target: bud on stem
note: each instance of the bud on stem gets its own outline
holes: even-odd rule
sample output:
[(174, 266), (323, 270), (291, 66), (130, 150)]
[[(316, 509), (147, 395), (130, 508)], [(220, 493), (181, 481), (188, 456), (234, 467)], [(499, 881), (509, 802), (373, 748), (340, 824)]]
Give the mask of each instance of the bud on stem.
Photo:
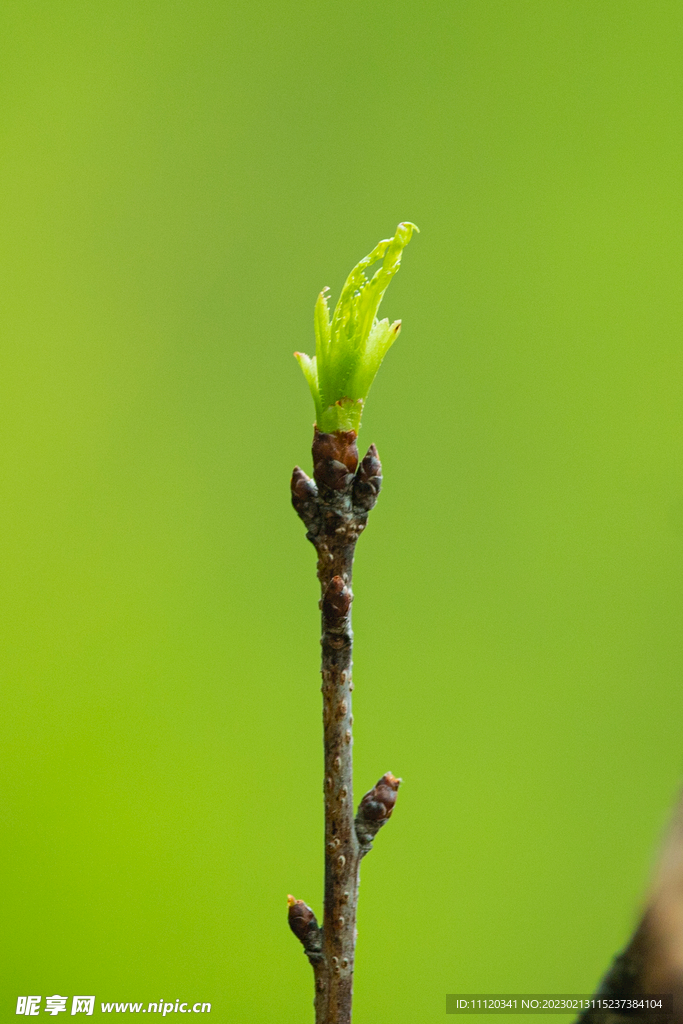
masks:
[(303, 900), (296, 900), (291, 894), (287, 896), (288, 909), (288, 921), (290, 928), (303, 945), (304, 950), (310, 961), (314, 963), (322, 959), (322, 933), (312, 909)]
[(391, 817), (397, 797), (397, 792), (402, 780), (387, 772), (380, 778), (375, 786), (364, 795), (360, 803), (355, 821), (356, 832), (361, 848), (361, 856), (365, 855), (372, 848), (372, 841), (380, 829)]

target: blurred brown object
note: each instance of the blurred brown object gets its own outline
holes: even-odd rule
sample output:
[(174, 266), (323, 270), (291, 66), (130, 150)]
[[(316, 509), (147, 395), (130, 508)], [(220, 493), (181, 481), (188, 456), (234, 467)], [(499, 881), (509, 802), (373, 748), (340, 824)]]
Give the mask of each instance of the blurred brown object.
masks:
[(630, 942), (623, 952), (615, 958), (596, 995), (605, 998), (624, 999), (673, 994), (673, 1011), (655, 1015), (652, 1011), (621, 1013), (615, 1010), (590, 1009), (579, 1018), (580, 1024), (618, 1024), (623, 1021), (647, 1021), (651, 1024), (683, 1024), (683, 793), (679, 801), (658, 861), (642, 918)]

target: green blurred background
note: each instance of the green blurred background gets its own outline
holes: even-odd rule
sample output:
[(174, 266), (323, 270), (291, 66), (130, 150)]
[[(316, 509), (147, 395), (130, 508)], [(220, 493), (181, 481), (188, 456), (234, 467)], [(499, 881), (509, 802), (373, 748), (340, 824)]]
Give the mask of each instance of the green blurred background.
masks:
[(680, 638), (683, 501), (680, 410), (683, 229), (683, 9), (677, 0), (473, 0), (373, 3), (7, 0), (0, 15), (2, 243), (0, 301), (2, 626), (2, 1019), (14, 1019), (17, 995), (94, 993), (100, 1000), (210, 1000), (217, 1021), (312, 1022), (312, 974), (285, 921), (287, 892), (322, 906), (321, 732), (314, 553), (289, 505), (288, 480), (295, 462), (309, 468), (313, 403), (291, 352), (313, 348), (313, 301), (324, 284), (337, 295), (348, 269), (403, 218), (420, 225), (382, 308), (404, 325), (371, 393), (360, 441), (379, 445), (386, 486), (356, 555), (356, 797), (389, 769), (405, 778), (397, 813), (363, 866), (354, 1021), (411, 1024), (443, 1020), (446, 992), (590, 992), (633, 926), (681, 774), (683, 751)]

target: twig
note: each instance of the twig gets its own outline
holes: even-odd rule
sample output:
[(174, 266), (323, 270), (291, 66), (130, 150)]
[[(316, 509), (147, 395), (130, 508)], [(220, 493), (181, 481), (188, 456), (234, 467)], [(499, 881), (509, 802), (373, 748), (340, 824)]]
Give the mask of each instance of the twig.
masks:
[[(318, 577), (321, 585), (325, 832), (325, 884), (323, 929), (305, 903), (289, 897), (289, 921), (314, 969), (316, 1024), (351, 1024), (359, 866), (380, 826), (391, 816), (400, 780), (387, 772), (363, 799), (354, 821), (352, 786), (352, 630), (351, 626), (352, 574), (355, 546), (380, 491), (382, 476), (376, 449), (372, 445), (359, 467), (356, 439), (367, 394), (382, 361), (399, 334), (401, 321), (377, 320), (379, 306), (416, 226), (406, 221), (399, 224), (393, 237), (382, 241), (351, 270), (331, 317), (326, 288), (319, 294), (314, 311), (315, 355), (295, 353), (311, 392), (317, 414), (313, 446), (313, 481), (297, 466), (291, 480), (292, 501), (318, 554)], [(365, 272), (378, 262), (382, 264), (369, 278)]]
[(351, 626), (352, 574), (355, 546), (381, 489), (381, 465), (374, 444), (359, 466), (355, 430), (321, 433), (316, 427), (313, 444), (314, 481), (297, 467), (291, 481), (292, 503), (307, 529), (307, 538), (315, 545), (318, 555), (318, 577), (321, 585), (323, 730), (324, 738), (325, 862), (324, 922), (321, 930), (311, 909), (303, 902), (289, 897), (289, 921), (314, 969), (316, 1024), (350, 1024), (351, 1016), (360, 860), (370, 850), (372, 838), (391, 815), (400, 781), (387, 772), (363, 798), (354, 821), (352, 782), (352, 653), (353, 635)]
[(643, 1000), (650, 996), (673, 996), (673, 1010), (662, 1013), (646, 1011), (641, 1014), (599, 1006), (583, 1013), (576, 1024), (633, 1024), (634, 1017), (652, 1024), (683, 1024), (683, 798), (681, 798), (657, 865), (655, 876), (646, 904), (646, 909), (627, 947), (615, 958), (596, 995), (602, 1000)]

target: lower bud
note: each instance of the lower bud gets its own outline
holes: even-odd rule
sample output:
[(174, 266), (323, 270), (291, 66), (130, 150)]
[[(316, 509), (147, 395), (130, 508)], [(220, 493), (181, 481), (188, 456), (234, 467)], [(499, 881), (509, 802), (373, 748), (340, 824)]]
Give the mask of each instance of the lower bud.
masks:
[(402, 780), (395, 777), (392, 773), (387, 772), (377, 783), (373, 788), (364, 795), (360, 803), (355, 821), (357, 835), (363, 852), (367, 852), (371, 846), (371, 842), (379, 830), (391, 816), (396, 801), (398, 788)]
[(322, 602), (322, 610), (326, 622), (333, 624), (348, 614), (352, 598), (351, 592), (340, 576), (334, 576), (327, 587)]
[(312, 909), (301, 900), (297, 900), (290, 894), (287, 899), (288, 905), (288, 922), (292, 931), (301, 942), (307, 955), (312, 963), (320, 959), (322, 955), (322, 933)]

